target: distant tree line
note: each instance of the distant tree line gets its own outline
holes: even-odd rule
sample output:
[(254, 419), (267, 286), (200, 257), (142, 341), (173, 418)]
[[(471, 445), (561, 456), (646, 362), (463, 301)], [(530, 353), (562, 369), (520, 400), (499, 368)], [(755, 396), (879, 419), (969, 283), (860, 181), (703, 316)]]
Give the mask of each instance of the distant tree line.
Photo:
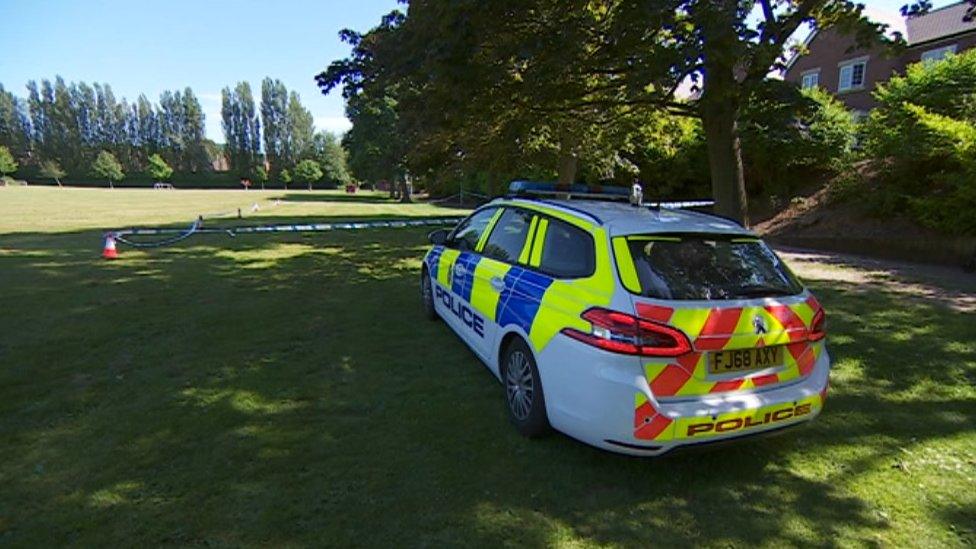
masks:
[(208, 151), (217, 148), (206, 140), (202, 107), (192, 89), (162, 93), (158, 103), (152, 103), (142, 94), (133, 104), (125, 99), (118, 100), (109, 84), (67, 83), (59, 76), (53, 81), (28, 82), (26, 100), (17, 97), (0, 86), (0, 145), (8, 147), (15, 156), (25, 162), (40, 165), (47, 161), (56, 163), (70, 174), (89, 173), (93, 163), (101, 152), (107, 152), (117, 159), (125, 171), (144, 171), (150, 156), (158, 154), (178, 171), (191, 172), (210, 170), (212, 161)]
[[(302, 104), (299, 95), (293, 91), (289, 93), (281, 80), (266, 78), (262, 81), (260, 103), (256, 104), (250, 85), (246, 82), (240, 82), (232, 90), (229, 86), (222, 91), (222, 126), (226, 142), (225, 150), (231, 171), (261, 182), (265, 180), (289, 184), (292, 180), (310, 185), (320, 180), (340, 184), (352, 181), (347, 168), (346, 154), (336, 137), (326, 132), (316, 133), (312, 115)], [(298, 169), (305, 162), (305, 169)]]
[(63, 178), (83, 179), (90, 176), (116, 183), (128, 174), (139, 173), (158, 178), (213, 172), (224, 161), (234, 175), (264, 183), (270, 180), (286, 184), (293, 179), (296, 167), (303, 159), (315, 162), (323, 174), (316, 181), (299, 181), (309, 185), (321, 180), (340, 184), (350, 181), (345, 152), (334, 135), (315, 132), (311, 113), (302, 105), (298, 93), (288, 93), (281, 81), (266, 78), (262, 84), (260, 108), (256, 108), (249, 84), (245, 82), (223, 89), (221, 111), (225, 145), (219, 145), (205, 137), (205, 116), (199, 100), (191, 88), (163, 92), (156, 104), (141, 94), (135, 102), (116, 98), (109, 84), (67, 83), (59, 76), (52, 81), (28, 82), (26, 98), (20, 98), (0, 86), (0, 147), (8, 149), (15, 164), (22, 168), (29, 167), (39, 176), (60, 183)]

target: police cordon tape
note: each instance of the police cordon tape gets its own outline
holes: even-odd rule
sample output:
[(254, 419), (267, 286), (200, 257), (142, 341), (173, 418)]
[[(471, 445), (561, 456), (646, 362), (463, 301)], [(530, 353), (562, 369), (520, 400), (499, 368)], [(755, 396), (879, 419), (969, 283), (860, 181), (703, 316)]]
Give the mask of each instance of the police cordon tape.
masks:
[[(158, 248), (174, 244), (186, 239), (195, 234), (225, 234), (232, 237), (242, 234), (320, 232), (390, 228), (413, 228), (417, 227), (455, 225), (465, 218), (458, 216), (453, 217), (421, 218), (409, 218), (385, 220), (350, 220), (322, 223), (286, 224), (272, 224), (224, 227), (204, 227), (202, 217), (193, 222), (187, 229), (164, 228), (133, 228), (110, 231), (105, 233), (105, 245), (103, 249), (103, 258), (112, 259), (117, 257), (116, 242), (139, 248)], [(175, 235), (165, 239), (149, 242), (141, 242), (126, 237), (135, 236), (159, 236), (161, 235)]]

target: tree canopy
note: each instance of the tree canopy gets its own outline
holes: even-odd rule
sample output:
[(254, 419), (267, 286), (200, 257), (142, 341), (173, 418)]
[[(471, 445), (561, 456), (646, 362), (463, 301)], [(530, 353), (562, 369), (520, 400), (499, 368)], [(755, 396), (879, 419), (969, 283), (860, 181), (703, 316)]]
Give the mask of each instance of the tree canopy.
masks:
[(738, 125), (743, 105), (765, 83), (768, 72), (785, 64), (787, 41), (802, 24), (841, 26), (865, 40), (877, 38), (882, 27), (863, 18), (863, 6), (841, 0), (801, 0), (745, 2), (730, 0), (684, 0), (667, 3), (577, 0), (501, 0), (494, 2), (413, 0), (405, 13), (394, 11), (368, 32), (343, 31), (340, 36), (353, 47), (350, 57), (335, 61), (316, 78), (324, 93), (341, 87), (353, 127), (347, 136), (351, 164), (358, 176), (361, 156), (387, 160), (388, 167), (423, 177), (479, 171), (497, 175), (492, 178), (541, 175), (567, 182), (578, 178), (577, 161), (583, 162), (582, 176), (604, 180), (634, 171), (620, 156), (640, 128), (659, 112), (701, 118), (718, 212), (746, 221), (744, 183)]
[(241, 177), (253, 177), (259, 161), (261, 145), (260, 136), (260, 121), (255, 106), (250, 86), (247, 82), (239, 82), (234, 89), (226, 88), (222, 89), (222, 126), (225, 138), (225, 148), (231, 170)]
[(154, 180), (155, 181), (162, 182), (169, 181), (174, 171), (159, 154), (154, 154), (149, 158), (147, 171)]
[(10, 151), (6, 146), (0, 146), (0, 176), (5, 176), (8, 174), (16, 172), (18, 165)]
[(59, 187), (61, 186), (61, 179), (67, 175), (66, 171), (54, 160), (43, 160), (40, 165), (39, 173), (42, 177), (54, 180)]
[(113, 154), (108, 151), (101, 151), (91, 166), (92, 173), (104, 179), (108, 180), (110, 187), (114, 187), (114, 183), (122, 180), (125, 175), (122, 166)]
[(323, 175), (321, 168), (317, 162), (309, 158), (298, 163), (295, 168), (294, 178), (297, 182), (306, 182), (311, 190), (312, 183), (319, 181)]

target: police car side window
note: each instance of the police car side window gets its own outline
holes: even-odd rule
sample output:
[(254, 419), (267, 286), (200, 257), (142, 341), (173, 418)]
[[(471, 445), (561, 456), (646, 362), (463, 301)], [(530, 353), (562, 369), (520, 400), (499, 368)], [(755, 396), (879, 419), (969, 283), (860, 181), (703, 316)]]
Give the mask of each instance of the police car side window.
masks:
[(579, 278), (592, 275), (595, 270), (595, 258), (594, 241), (590, 234), (583, 230), (564, 222), (549, 218), (543, 246), (540, 266), (540, 270), (555, 277), (562, 278)]
[(506, 208), (496, 223), (484, 247), (483, 254), (487, 257), (509, 263), (516, 263), (528, 236), (530, 224), (533, 214), (519, 209)]
[(455, 230), (450, 240), (449, 245), (464, 251), (474, 251), (489, 222), (497, 210), (497, 208), (488, 208), (477, 212), (462, 222)]

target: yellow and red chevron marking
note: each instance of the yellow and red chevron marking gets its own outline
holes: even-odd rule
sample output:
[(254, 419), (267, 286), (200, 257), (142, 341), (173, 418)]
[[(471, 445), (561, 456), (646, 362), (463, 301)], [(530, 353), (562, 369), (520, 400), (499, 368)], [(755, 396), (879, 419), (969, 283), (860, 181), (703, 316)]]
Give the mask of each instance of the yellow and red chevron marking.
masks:
[(642, 393), (635, 393), (635, 400), (634, 436), (639, 439), (650, 440), (661, 437), (668, 429), (674, 421), (659, 413)]
[[(638, 315), (649, 320), (669, 324), (684, 331), (692, 341), (695, 351), (675, 359), (650, 360), (645, 365), (645, 375), (655, 397), (692, 396), (746, 389), (788, 381), (809, 374), (822, 349), (822, 344), (807, 341), (810, 324), (820, 304), (811, 296), (804, 301), (788, 305), (780, 303), (753, 307), (701, 308), (674, 308), (642, 303), (637, 304)], [(712, 351), (760, 347), (770, 345), (784, 345), (788, 351), (783, 369), (774, 373), (714, 381), (708, 379), (706, 353)], [(769, 328), (767, 334), (755, 335), (752, 323), (757, 316), (761, 317)]]
[(694, 438), (705, 438), (725, 434), (731, 434), (759, 427), (769, 428), (784, 422), (793, 422), (817, 413), (822, 409), (827, 393), (826, 387), (822, 392), (795, 401), (773, 404), (758, 408), (732, 411), (714, 416), (686, 416), (673, 419), (660, 414), (642, 393), (635, 394), (635, 407), (634, 438), (641, 440), (663, 442), (671, 440)]

